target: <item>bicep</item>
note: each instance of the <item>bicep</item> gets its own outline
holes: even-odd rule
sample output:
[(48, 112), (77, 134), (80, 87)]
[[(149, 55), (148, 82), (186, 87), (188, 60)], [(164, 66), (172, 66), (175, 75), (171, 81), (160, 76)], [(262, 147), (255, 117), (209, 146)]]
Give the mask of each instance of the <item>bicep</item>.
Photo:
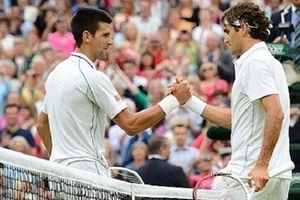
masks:
[(38, 120), (39, 125), (40, 124), (47, 124), (48, 122), (48, 115), (45, 113), (44, 112), (40, 112)]
[(261, 98), (261, 102), (264, 109), (267, 114), (269, 113), (280, 114), (282, 111), (281, 103), (280, 102), (279, 95), (277, 94), (270, 94), (272, 95), (268, 95)]

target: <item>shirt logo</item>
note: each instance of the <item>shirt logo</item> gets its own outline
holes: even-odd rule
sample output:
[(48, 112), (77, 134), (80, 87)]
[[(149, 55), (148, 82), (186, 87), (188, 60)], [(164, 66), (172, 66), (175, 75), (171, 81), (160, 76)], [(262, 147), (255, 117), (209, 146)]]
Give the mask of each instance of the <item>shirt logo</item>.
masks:
[(114, 96), (117, 102), (118, 101), (122, 99), (120, 95), (115, 95), (117, 96)]

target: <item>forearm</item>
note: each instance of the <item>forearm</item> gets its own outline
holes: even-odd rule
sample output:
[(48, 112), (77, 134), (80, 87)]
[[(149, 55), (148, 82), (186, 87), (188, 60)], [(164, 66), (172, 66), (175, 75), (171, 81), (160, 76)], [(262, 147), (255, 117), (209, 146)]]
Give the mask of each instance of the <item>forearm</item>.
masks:
[(184, 105), (184, 106), (192, 111), (197, 114), (202, 116), (205, 119), (209, 121), (214, 124), (221, 126), (228, 129), (231, 129), (231, 109), (209, 105), (204, 102), (198, 98), (194, 96)]
[(209, 105), (207, 105), (203, 111), (203, 112), (201, 116), (205, 119), (216, 125), (221, 126), (228, 129), (231, 129), (231, 109), (229, 108), (225, 108)]
[(163, 119), (165, 117), (165, 113), (163, 111), (160, 106), (156, 105), (154, 106), (143, 110), (139, 112), (135, 113), (130, 112), (129, 109), (125, 109), (114, 118), (115, 123), (129, 135), (134, 135), (148, 128), (153, 126)]
[(52, 142), (50, 130), (49, 126), (47, 127), (45, 127), (38, 129), (38, 132), (47, 150), (49, 154), (51, 154), (52, 146)]
[(173, 95), (168, 95), (170, 96), (166, 97), (156, 105), (149, 108), (143, 110), (139, 112), (135, 113), (130, 112), (128, 108), (119, 113), (114, 119), (114, 120), (126, 133), (130, 135), (134, 135), (148, 128), (153, 126), (159, 122), (175, 108), (179, 106), (179, 103)]
[(38, 124), (37, 126), (37, 130), (47, 150), (49, 154), (51, 154), (52, 146), (51, 133), (49, 123), (48, 117), (45, 113), (41, 112), (39, 116)]
[(282, 124), (282, 119), (278, 113), (273, 113), (275, 114), (267, 115), (266, 117), (264, 133), (263, 144), (262, 142), (261, 152), (258, 159), (256, 163), (256, 166), (267, 167), (269, 166), (269, 162), (271, 158), (272, 154), (277, 143), (279, 137)]

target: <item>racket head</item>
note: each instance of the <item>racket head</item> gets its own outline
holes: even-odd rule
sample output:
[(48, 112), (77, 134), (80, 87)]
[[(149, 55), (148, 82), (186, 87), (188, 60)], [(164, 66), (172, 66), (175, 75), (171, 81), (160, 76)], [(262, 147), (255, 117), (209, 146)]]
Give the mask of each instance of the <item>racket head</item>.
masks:
[(142, 179), (139, 174), (135, 171), (124, 167), (110, 167), (111, 175), (111, 177), (116, 179), (131, 183), (141, 184), (145, 184), (144, 183)]
[[(236, 176), (232, 174), (228, 173), (223, 173), (219, 172), (221, 173), (213, 173), (205, 176), (198, 180), (198, 181), (193, 189), (193, 199), (195, 200), (207, 198), (208, 199), (211, 197), (207, 197), (206, 194), (210, 196), (211, 196), (212, 193), (215, 193), (214, 199), (218, 199), (227, 200), (225, 199), (235, 200), (248, 199), (250, 195), (248, 189), (242, 181)], [(202, 194), (200, 191), (200, 198), (198, 196), (198, 190), (202, 190)]]

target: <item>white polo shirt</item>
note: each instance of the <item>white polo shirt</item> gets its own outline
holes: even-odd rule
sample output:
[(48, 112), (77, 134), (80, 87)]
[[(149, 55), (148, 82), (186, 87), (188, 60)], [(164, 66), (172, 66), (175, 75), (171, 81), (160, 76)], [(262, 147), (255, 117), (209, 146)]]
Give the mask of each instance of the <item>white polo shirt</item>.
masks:
[(104, 156), (104, 137), (105, 125), (107, 121), (107, 116), (112, 119), (127, 106), (116, 91), (108, 77), (103, 73), (96, 70), (92, 61), (82, 54), (73, 52), (70, 57), (61, 63), (52, 71), (47, 80), (45, 85), (46, 93), (42, 109), (44, 113), (48, 114), (52, 139), (52, 151), (50, 160), (54, 162), (73, 166), (80, 169), (93, 172), (100, 174), (105, 174), (105, 170), (108, 166)]
[[(231, 137), (232, 153), (232, 157), (228, 165), (228, 169), (232, 172), (242, 176), (247, 176), (248, 172), (253, 168), (260, 154), (264, 135), (264, 127), (266, 114), (262, 105), (259, 99), (270, 94), (278, 94), (284, 114), (284, 118), (280, 135), (278, 141), (271, 158), (269, 166), (269, 170), (277, 168), (284, 164), (291, 162), (289, 151), (289, 138), (288, 133), (289, 129), (290, 109), (290, 103), (287, 82), (281, 63), (272, 56), (264, 42), (260, 42), (252, 47), (246, 52), (235, 62), (236, 78), (233, 86), (231, 95), (232, 101), (232, 133)], [(291, 178), (291, 172), (287, 172), (281, 175), (282, 178)]]

